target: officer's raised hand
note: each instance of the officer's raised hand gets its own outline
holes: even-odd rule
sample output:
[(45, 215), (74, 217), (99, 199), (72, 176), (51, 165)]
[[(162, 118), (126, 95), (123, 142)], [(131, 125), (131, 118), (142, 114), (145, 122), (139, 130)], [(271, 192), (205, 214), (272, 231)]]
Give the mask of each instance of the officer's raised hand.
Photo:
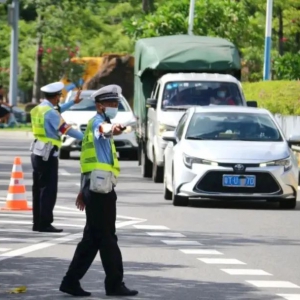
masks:
[(82, 91), (83, 90), (79, 89), (76, 94), (75, 98), (74, 99), (74, 103), (77, 104), (81, 102), (83, 98), (80, 98), (80, 96)]

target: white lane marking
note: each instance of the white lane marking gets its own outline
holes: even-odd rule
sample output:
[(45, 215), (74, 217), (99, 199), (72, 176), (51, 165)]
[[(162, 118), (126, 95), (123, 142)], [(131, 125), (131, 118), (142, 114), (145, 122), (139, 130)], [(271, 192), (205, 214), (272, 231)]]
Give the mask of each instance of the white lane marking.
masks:
[(142, 220), (138, 220), (140, 221), (128, 221), (120, 222), (116, 224), (116, 228), (119, 228), (135, 224), (142, 222), (145, 222)]
[(300, 288), (300, 286), (298, 286), (290, 282), (286, 281), (268, 281), (259, 280), (255, 281), (245, 281), (248, 283), (255, 286), (255, 287), (264, 288)]
[(132, 226), (138, 229), (153, 230), (169, 230), (169, 228), (165, 226), (157, 225), (136, 225)]
[(5, 252), (11, 250), (10, 248), (0, 248), (0, 252)]
[[(54, 239), (37, 244), (22, 248), (1, 254), (0, 255), (0, 261), (1, 261), (14, 257), (19, 256), (50, 247), (65, 242), (69, 242), (77, 239), (81, 237), (82, 237), (82, 233), (76, 233), (78, 234), (73, 234), (66, 236)], [(143, 221), (125, 221), (116, 224), (116, 228), (119, 228), (131, 225), (134, 223), (132, 222), (138, 223)]]
[(36, 235), (34, 234), (38, 234), (40, 236), (44, 234), (47, 235), (51, 235), (51, 234), (56, 236), (59, 235), (67, 235), (72, 233), (68, 232), (70, 233), (63, 232), (59, 233), (47, 233), (35, 232), (31, 230), (27, 229), (29, 230), (23, 229), (12, 229), (9, 228), (5, 229), (0, 229), (0, 232), (15, 233), (30, 233)]
[(273, 276), (273, 275), (262, 270), (256, 269), (220, 269), (224, 272), (230, 275), (251, 275), (268, 276)]
[[(7, 224), (17, 224), (32, 225), (32, 222), (24, 221), (16, 221), (6, 220), (8, 221), (4, 220), (0, 220), (0, 223)], [(54, 226), (60, 226), (73, 227), (82, 228), (85, 226), (81, 225), (73, 224), (69, 224), (57, 223), (55, 222)]]
[(80, 186), (80, 183), (74, 183), (78, 186)]
[[(65, 175), (68, 176), (72, 174), (68, 172), (64, 169), (59, 169), (59, 175)], [(79, 174), (78, 176), (80, 176)]]
[(37, 244), (25, 247), (15, 250), (2, 254), (0, 254), (0, 261), (2, 261), (10, 258), (24, 255), (35, 251), (44, 249), (61, 243), (66, 242), (72, 241), (81, 237), (82, 236), (81, 232), (80, 234), (74, 234), (63, 237), (62, 237)]
[(179, 238), (185, 237), (187, 237), (180, 233), (168, 232), (147, 232), (148, 235), (153, 236), (168, 237), (181, 237)]
[[(7, 217), (20, 218), (28, 218), (32, 219), (32, 215), (26, 214), (19, 214), (7, 213), (5, 214), (1, 213), (0, 216), (3, 218)], [(86, 215), (83, 215), (81, 216), (85, 218), (76, 218), (64, 217), (60, 216), (60, 217), (55, 216), (54, 219), (60, 220), (77, 221), (86, 221), (85, 216)]]
[(186, 245), (203, 245), (201, 244), (200, 243), (196, 241), (180, 240), (162, 240), (160, 241), (168, 245), (181, 245), (179, 246)]
[(224, 254), (216, 250), (212, 249), (180, 249), (180, 251), (186, 254), (197, 254), (202, 255), (200, 254), (205, 255), (222, 255)]
[[(74, 211), (79, 212), (79, 210), (75, 208), (66, 207), (66, 206), (55, 205), (55, 208), (58, 208), (63, 210)], [(75, 205), (75, 198), (74, 200), (74, 207)]]
[(40, 240), (31, 239), (25, 238), (0, 238), (0, 241), (13, 242), (19, 242), (32, 243), (36, 243), (40, 241)]
[(205, 263), (210, 264), (237, 264), (244, 265), (247, 264), (236, 259), (229, 259), (223, 258), (225, 259), (208, 258), (199, 258), (197, 259)]
[(147, 219), (136, 218), (124, 216), (122, 215), (117, 215), (118, 218), (132, 220), (147, 221)]
[(278, 294), (276, 295), (285, 298), (283, 299), (290, 300), (300, 300), (300, 294)]

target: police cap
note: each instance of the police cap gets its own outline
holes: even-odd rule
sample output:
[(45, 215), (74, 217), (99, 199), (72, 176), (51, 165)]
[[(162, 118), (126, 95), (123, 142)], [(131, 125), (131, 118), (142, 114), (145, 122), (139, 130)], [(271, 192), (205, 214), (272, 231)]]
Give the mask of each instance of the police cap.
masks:
[(64, 86), (65, 85), (61, 82), (53, 82), (55, 83), (51, 83), (42, 87), (41, 86), (41, 91), (44, 92), (45, 96), (55, 96), (60, 95), (62, 90), (63, 90)]
[(95, 99), (95, 102), (112, 101), (120, 101), (120, 96), (122, 92), (122, 90), (120, 86), (116, 85), (112, 84), (114, 85), (109, 85), (105, 86), (94, 92), (90, 97)]

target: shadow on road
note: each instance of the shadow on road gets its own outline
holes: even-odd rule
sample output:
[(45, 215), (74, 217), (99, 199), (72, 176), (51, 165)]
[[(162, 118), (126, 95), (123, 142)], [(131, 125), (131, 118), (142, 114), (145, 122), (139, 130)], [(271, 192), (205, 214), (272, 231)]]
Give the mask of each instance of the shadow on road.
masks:
[[(171, 265), (156, 263), (143, 263), (127, 262), (124, 264), (125, 270), (125, 283), (132, 288), (138, 289), (140, 293), (138, 297), (126, 298), (124, 299), (162, 299), (183, 300), (181, 299), (196, 300), (200, 299), (219, 300), (254, 300), (258, 299), (271, 300), (276, 300), (276, 296), (272, 295), (262, 295), (262, 292), (252, 287), (242, 283), (224, 283), (208, 281), (198, 281), (164, 277), (163, 274), (159, 275), (144, 275), (148, 272), (157, 274), (174, 269), (184, 268), (186, 266), (180, 265)], [(69, 260), (58, 259), (49, 257), (45, 258), (21, 257), (1, 262), (0, 283), (0, 299), (14, 300), (18, 299), (27, 300), (42, 300), (73, 299), (58, 291), (59, 284), (69, 264)], [(100, 263), (94, 263), (92, 267), (82, 281), (83, 288), (94, 293), (89, 299), (118, 299), (113, 297), (106, 297), (104, 292), (103, 285), (104, 275)], [(23, 294), (8, 294), (7, 291), (24, 284), (27, 288), (27, 292)]]

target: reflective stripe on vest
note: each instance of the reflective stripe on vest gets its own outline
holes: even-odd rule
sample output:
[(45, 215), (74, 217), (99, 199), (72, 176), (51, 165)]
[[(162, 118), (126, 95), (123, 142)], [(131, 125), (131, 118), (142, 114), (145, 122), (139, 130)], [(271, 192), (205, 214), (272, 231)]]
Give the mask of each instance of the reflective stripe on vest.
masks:
[(81, 169), (81, 173), (92, 172), (93, 170), (97, 170), (110, 171), (117, 177), (120, 172), (120, 168), (116, 150), (113, 139), (110, 139), (113, 158), (113, 165), (99, 162), (97, 156), (92, 129), (92, 126), (94, 119), (93, 117), (88, 123), (82, 142), (82, 146), (80, 158)]
[(32, 126), (33, 134), (36, 139), (45, 143), (51, 142), (54, 145), (60, 148), (62, 143), (60, 139), (55, 139), (47, 137), (45, 127), (45, 116), (52, 108), (49, 106), (41, 106), (39, 105), (34, 108), (30, 111), (31, 117), (31, 122)]

